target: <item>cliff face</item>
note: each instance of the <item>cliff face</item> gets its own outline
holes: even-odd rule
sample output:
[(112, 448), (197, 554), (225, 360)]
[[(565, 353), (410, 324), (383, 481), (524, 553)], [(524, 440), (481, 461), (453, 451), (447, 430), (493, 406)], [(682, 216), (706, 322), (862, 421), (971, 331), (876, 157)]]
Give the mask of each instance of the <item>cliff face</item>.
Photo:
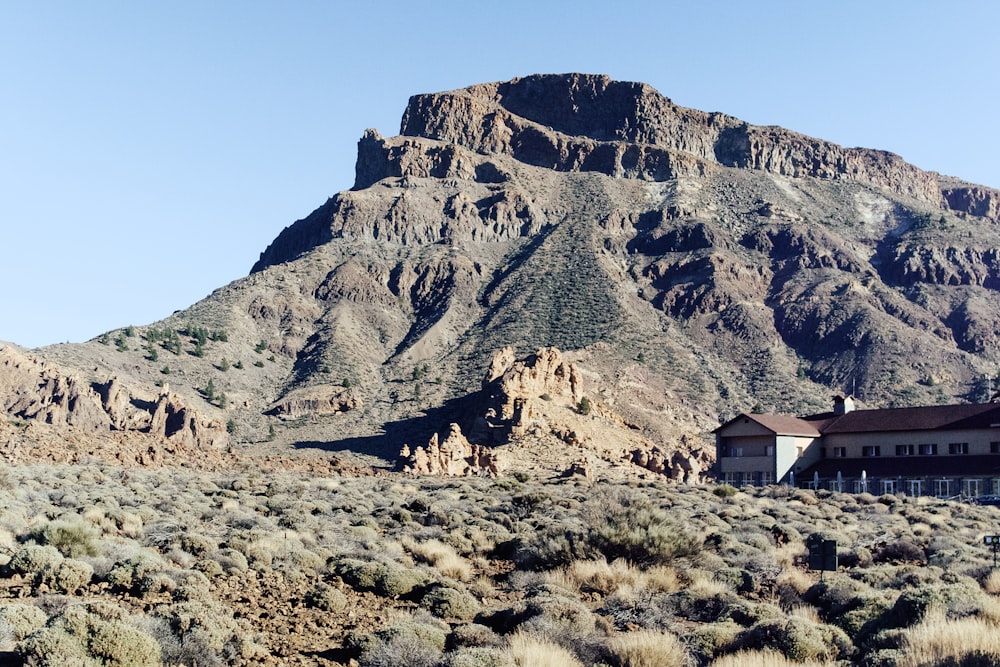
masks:
[[(594, 417), (609, 428), (607, 439), (624, 429), (659, 447), (659, 452), (625, 452), (650, 469), (676, 469), (676, 452), (706, 444), (717, 419), (753, 407), (791, 411), (824, 411), (829, 393), (851, 389), (871, 406), (983, 399), (982, 376), (1000, 362), (996, 342), (1000, 311), (999, 192), (920, 170), (887, 152), (840, 146), (775, 127), (755, 127), (727, 115), (682, 108), (644, 84), (574, 74), (534, 76), (411, 98), (396, 138), (368, 131), (359, 142), (355, 188), (337, 195), (277, 236), (248, 276), (156, 326), (177, 329), (193, 323), (229, 332), (211, 360), (187, 354), (172, 358), (171, 386), (193, 405), (210, 378), (230, 397), (225, 414), (237, 416), (243, 438), (277, 429), (277, 441), (364, 451), (393, 461), (404, 442), (417, 447), (455, 422), (477, 443), (467, 420), (494, 352), (509, 346), (518, 357), (555, 345), (578, 370), (576, 391), (594, 402)], [(91, 344), (46, 349), (46, 356), (90, 368), (125, 382), (148, 383), (157, 369), (137, 351), (108, 354), (108, 347)], [(244, 369), (220, 374), (222, 355)]]

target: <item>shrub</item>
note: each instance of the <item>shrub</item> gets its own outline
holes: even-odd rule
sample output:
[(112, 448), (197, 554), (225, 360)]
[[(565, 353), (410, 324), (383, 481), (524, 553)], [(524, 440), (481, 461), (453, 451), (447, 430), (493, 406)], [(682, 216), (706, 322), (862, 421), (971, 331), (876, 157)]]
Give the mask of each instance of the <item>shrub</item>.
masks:
[(671, 633), (651, 631), (646, 630), (618, 634), (609, 641), (609, 648), (615, 664), (621, 667), (684, 667), (687, 662), (687, 653), (683, 644)]
[(4, 634), (3, 629), (7, 630), (15, 641), (19, 641), (44, 626), (49, 617), (43, 611), (35, 605), (10, 603), (0, 605), (0, 634)]
[(714, 623), (698, 625), (685, 635), (685, 642), (688, 649), (699, 664), (706, 664), (716, 657), (729, 651), (739, 634), (745, 629), (731, 621), (723, 621)]
[(170, 649), (164, 651), (163, 659), (166, 664), (229, 664), (237, 662), (246, 662), (262, 653), (262, 649), (252, 641), (247, 632), (233, 617), (231, 610), (218, 603), (210, 601), (188, 601), (157, 607), (152, 618), (160, 621), (161, 633), (168, 633), (160, 638), (161, 643)]
[(446, 631), (439, 625), (426, 622), (417, 617), (412, 617), (390, 627), (377, 631), (373, 635), (355, 640), (359, 649), (359, 663), (365, 667), (395, 667), (399, 665), (406, 665), (414, 667), (435, 667), (440, 663), (446, 639)]
[(90, 582), (94, 571), (92, 566), (85, 562), (73, 559), (64, 559), (55, 563), (50, 563), (37, 573), (35, 580), (36, 585), (45, 585), (57, 593), (70, 594), (75, 592)]
[(459, 649), (447, 655), (446, 667), (516, 667), (514, 659), (509, 651), (500, 648), (490, 647), (471, 647)]
[(163, 571), (165, 564), (156, 555), (140, 553), (115, 563), (103, 579), (110, 584), (113, 590), (128, 592), (138, 592), (141, 581), (144, 577), (153, 573)]
[(468, 592), (449, 587), (438, 587), (423, 596), (420, 601), (420, 606), (440, 618), (451, 620), (469, 620), (482, 610), (478, 600)]
[(417, 588), (426, 584), (427, 580), (424, 574), (416, 570), (398, 565), (374, 561), (363, 561), (351, 558), (344, 558), (336, 565), (336, 572), (347, 583), (357, 590), (372, 591), (384, 597), (397, 597), (411, 593)]
[(155, 639), (128, 623), (123, 611), (106, 603), (70, 606), (50, 619), (45, 626), (27, 637), (17, 645), (17, 651), (25, 663), (42, 667), (64, 667), (68, 665), (106, 664), (110, 665), (151, 666), (162, 664), (160, 647)]
[(734, 486), (727, 484), (723, 484), (715, 487), (712, 492), (715, 496), (722, 498), (727, 498), (735, 495), (739, 491)]
[(306, 603), (311, 606), (327, 612), (342, 611), (347, 605), (347, 599), (343, 592), (333, 586), (320, 582), (306, 597)]
[(786, 617), (787, 618), (769, 619), (759, 622), (740, 635), (737, 641), (740, 648), (754, 650), (769, 649), (778, 651), (791, 660), (808, 660), (827, 661), (836, 658), (840, 652), (837, 647), (828, 646), (824, 640), (824, 634), (817, 625), (800, 618)]
[(54, 546), (65, 556), (72, 558), (83, 556), (95, 556), (98, 552), (97, 543), (99, 539), (99, 533), (93, 526), (78, 518), (53, 520), (33, 533), (31, 537), (39, 543)]
[(54, 546), (29, 544), (16, 551), (4, 568), (4, 571), (9, 575), (33, 576), (49, 565), (53, 565), (63, 560), (63, 556)]
[(926, 557), (923, 549), (912, 543), (904, 540), (898, 540), (881, 546), (873, 556), (873, 561), (881, 563), (885, 562), (896, 563), (914, 563), (921, 564), (926, 562)]

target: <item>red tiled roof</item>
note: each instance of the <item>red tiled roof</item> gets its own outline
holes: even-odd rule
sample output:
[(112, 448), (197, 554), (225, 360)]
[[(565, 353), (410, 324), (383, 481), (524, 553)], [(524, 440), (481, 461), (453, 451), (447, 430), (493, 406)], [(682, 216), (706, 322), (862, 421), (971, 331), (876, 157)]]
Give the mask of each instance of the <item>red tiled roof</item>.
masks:
[(777, 435), (790, 435), (814, 437), (818, 437), (820, 434), (815, 425), (803, 419), (791, 415), (775, 414), (748, 414), (744, 413), (718, 427), (714, 432), (720, 431), (742, 419), (748, 419), (760, 425)]
[[(863, 433), (920, 430), (952, 430), (976, 428), (988, 428), (994, 425), (1000, 425), (1000, 404), (991, 403), (987, 404), (972, 404), (865, 410), (855, 410), (823, 422), (820, 429), (823, 434), (838, 433)], [(821, 416), (827, 417), (828, 413)]]
[(761, 425), (775, 433), (781, 435), (795, 435), (815, 437), (819, 436), (820, 432), (815, 425), (807, 421), (797, 417), (789, 415), (773, 414), (751, 414), (746, 416)]

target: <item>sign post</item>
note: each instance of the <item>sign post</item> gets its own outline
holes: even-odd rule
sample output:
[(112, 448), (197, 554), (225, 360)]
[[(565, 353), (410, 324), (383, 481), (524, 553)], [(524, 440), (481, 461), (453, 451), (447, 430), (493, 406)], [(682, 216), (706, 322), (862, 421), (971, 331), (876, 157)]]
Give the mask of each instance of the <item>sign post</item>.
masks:
[[(824, 574), (826, 570), (836, 571), (838, 567), (837, 544), (836, 540), (821, 540), (811, 544), (809, 548), (809, 565), (810, 569), (821, 571), (821, 576), (820, 581), (824, 581)], [(998, 536), (998, 543), (1000, 543), (1000, 536)]]
[(998, 551), (1000, 551), (1000, 535), (988, 535), (984, 537), (984, 543), (988, 546), (992, 546), (993, 558), (993, 568), (996, 569), (997, 565)]

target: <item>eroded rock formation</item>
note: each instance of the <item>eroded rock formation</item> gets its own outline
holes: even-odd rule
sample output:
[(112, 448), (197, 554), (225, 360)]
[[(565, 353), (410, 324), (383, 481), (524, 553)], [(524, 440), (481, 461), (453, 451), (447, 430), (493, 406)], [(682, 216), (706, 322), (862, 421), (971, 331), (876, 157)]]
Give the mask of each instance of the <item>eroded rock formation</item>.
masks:
[(500, 454), (491, 448), (470, 443), (463, 434), (458, 424), (451, 424), (447, 435), (443, 441), (439, 441), (438, 434), (434, 434), (426, 446), (418, 446), (412, 449), (406, 444), (400, 452), (399, 465), (403, 471), (418, 474), (453, 476), (476, 475), (498, 475), (503, 468)]

